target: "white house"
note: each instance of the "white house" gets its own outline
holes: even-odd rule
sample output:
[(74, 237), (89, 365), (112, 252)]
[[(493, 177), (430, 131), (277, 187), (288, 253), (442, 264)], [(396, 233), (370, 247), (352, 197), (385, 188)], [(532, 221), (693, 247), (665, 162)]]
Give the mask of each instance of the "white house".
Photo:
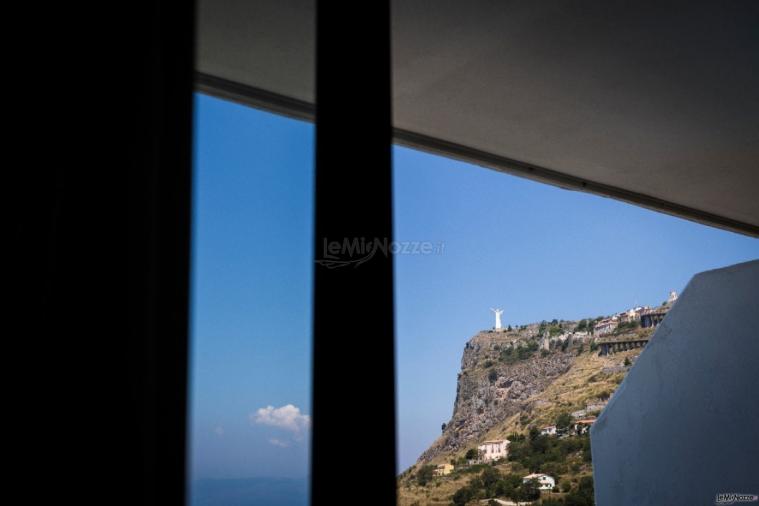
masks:
[(509, 440), (503, 439), (505, 440), (496, 440), (486, 441), (477, 447), (483, 460), (490, 461), (508, 457), (508, 445), (511, 444)]
[(617, 316), (612, 316), (614, 317), (604, 319), (600, 321), (594, 325), (594, 334), (597, 336), (608, 334), (614, 331), (618, 325), (619, 322)]
[(557, 434), (557, 429), (555, 425), (550, 425), (552, 426), (547, 426), (542, 428), (540, 432), (541, 435), (548, 435), (552, 436)]
[(555, 479), (552, 477), (545, 474), (538, 473), (534, 473), (523, 477), (523, 484), (533, 480), (537, 483), (539, 490), (552, 490), (555, 486)]

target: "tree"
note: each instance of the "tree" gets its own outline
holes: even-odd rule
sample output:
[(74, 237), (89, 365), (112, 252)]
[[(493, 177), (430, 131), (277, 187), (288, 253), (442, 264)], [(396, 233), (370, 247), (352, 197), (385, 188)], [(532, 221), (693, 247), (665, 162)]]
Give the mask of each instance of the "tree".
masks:
[(557, 418), (556, 421), (556, 425), (557, 429), (567, 429), (570, 425), (572, 420), (570, 414), (566, 412), (562, 412)]
[(580, 481), (577, 490), (568, 494), (565, 499), (565, 504), (568, 506), (594, 506), (594, 488), (592, 476), (583, 476)]
[(444, 432), (446, 428), (446, 423), (442, 423), (441, 428), (441, 432)]
[(522, 484), (515, 492), (516, 497), (511, 498), (517, 501), (532, 501), (536, 500), (540, 498), (540, 491), (535, 481), (536, 480), (528, 480), (527, 482)]
[(456, 491), (453, 496), (452, 499), (453, 504), (457, 506), (465, 506), (467, 502), (471, 500), (473, 495), (472, 491), (468, 486), (464, 486)]
[(424, 486), (432, 480), (434, 473), (435, 465), (424, 465), (419, 470), (416, 475), (416, 481), (419, 486)]
[(499, 471), (493, 467), (487, 467), (480, 476), (480, 478), (486, 497), (495, 497), (498, 493), (498, 485), (502, 480), (503, 477)]
[(585, 476), (580, 479), (578, 490), (579, 491), (592, 497), (593, 497), (594, 493), (594, 484), (592, 476)]
[(466, 451), (465, 458), (469, 460), (473, 460), (478, 458), (478, 451), (476, 448), (472, 448)]

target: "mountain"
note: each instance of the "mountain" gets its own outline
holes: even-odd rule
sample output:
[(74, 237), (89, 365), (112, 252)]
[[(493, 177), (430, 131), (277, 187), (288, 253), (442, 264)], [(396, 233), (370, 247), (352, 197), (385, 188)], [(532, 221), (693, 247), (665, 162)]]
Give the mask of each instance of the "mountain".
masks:
[[(634, 324), (621, 326), (610, 335), (598, 340), (587, 332), (596, 320), (541, 322), (503, 331), (482, 331), (473, 336), (464, 346), (452, 416), (440, 436), (399, 479), (399, 505), (451, 504), (453, 494), (476, 478), (483, 469), (482, 465), (468, 465), (465, 455), (486, 440), (512, 439), (510, 457), (492, 466), (503, 477), (523, 476), (535, 471), (551, 474), (569, 493), (579, 489), (582, 478), (592, 475), (588, 437), (560, 438), (537, 437), (538, 429), (555, 423), (561, 414), (566, 419), (591, 416), (602, 409), (642, 349), (638, 348), (600, 357), (600, 341), (646, 339), (652, 331)], [(449, 476), (427, 479), (433, 465), (455, 463), (455, 471)]]

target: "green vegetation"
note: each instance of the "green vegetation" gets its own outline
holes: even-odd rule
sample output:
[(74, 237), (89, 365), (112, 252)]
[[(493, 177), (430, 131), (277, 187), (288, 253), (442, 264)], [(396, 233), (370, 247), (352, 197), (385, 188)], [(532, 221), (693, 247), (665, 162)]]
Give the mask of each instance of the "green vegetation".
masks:
[(583, 319), (579, 321), (574, 330), (577, 332), (584, 331), (589, 331), (591, 327), (590, 325), (590, 321), (586, 319)]
[(532, 501), (540, 498), (540, 492), (534, 482), (523, 483), (522, 478), (516, 474), (505, 475), (493, 467), (487, 466), (481, 474), (471, 479), (465, 486), (460, 488), (453, 494), (452, 501), (454, 505), (464, 505), (473, 500), (484, 499), (491, 499), (497, 497), (506, 497), (514, 501)]
[(619, 324), (613, 331), (613, 335), (619, 335), (625, 333), (631, 332), (639, 328), (640, 328), (640, 322), (636, 321), (631, 321), (625, 322)]
[(501, 352), (499, 358), (500, 361), (506, 364), (512, 364), (518, 361), (529, 359), (537, 351), (539, 347), (538, 343), (534, 341), (530, 341), (527, 345), (510, 347), (504, 348)]
[(570, 426), (572, 419), (569, 413), (563, 411), (557, 418), (555, 424), (558, 430), (566, 430)]
[(540, 324), (538, 330), (538, 335), (541, 336), (545, 335), (547, 332), (550, 337), (554, 337), (563, 333), (563, 329), (560, 322), (556, 319), (554, 319), (549, 323), (544, 320)]
[(538, 429), (532, 428), (528, 437), (520, 441), (512, 441), (509, 450), (508, 461), (517, 462), (532, 472), (560, 473), (561, 466), (551, 464), (565, 464), (568, 455), (580, 452), (583, 461), (590, 461), (590, 440), (588, 434), (584, 435), (562, 439), (540, 435)]
[(431, 481), (434, 475), (434, 471), (436, 466), (432, 465), (423, 465), (416, 474), (416, 481), (419, 486), (424, 486)]
[(588, 476), (584, 476), (580, 480), (577, 490), (569, 493), (565, 498), (564, 505), (567, 506), (594, 506), (594, 486), (592, 477)]

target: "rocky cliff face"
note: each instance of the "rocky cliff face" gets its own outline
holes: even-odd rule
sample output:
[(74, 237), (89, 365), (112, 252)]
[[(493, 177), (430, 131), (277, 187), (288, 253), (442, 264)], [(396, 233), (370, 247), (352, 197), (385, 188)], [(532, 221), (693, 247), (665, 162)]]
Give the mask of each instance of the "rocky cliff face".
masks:
[[(538, 343), (532, 337), (534, 329), (524, 329), (520, 332), (481, 332), (466, 343), (462, 359), (462, 365), (458, 380), (453, 415), (440, 438), (425, 452), (420, 456), (419, 462), (427, 462), (442, 454), (452, 453), (465, 449), (481, 439), (494, 426), (512, 416), (532, 409), (529, 399), (542, 391), (571, 367), (574, 355), (559, 349), (543, 354), (537, 349)], [(521, 347), (528, 358), (517, 359)]]

